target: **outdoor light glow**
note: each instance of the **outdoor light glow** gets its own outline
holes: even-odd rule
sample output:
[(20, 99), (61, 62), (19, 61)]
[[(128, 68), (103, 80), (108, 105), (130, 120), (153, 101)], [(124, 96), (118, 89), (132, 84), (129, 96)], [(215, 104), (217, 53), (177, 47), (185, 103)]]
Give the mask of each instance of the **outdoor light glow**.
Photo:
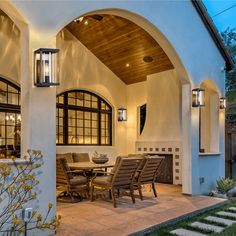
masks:
[(205, 106), (205, 90), (200, 88), (195, 88), (197, 89), (193, 89), (192, 92), (192, 107), (198, 107)]
[(88, 25), (88, 20), (85, 20), (84, 24), (87, 25)]
[(128, 63), (126, 63), (126, 67), (130, 67), (130, 64)]

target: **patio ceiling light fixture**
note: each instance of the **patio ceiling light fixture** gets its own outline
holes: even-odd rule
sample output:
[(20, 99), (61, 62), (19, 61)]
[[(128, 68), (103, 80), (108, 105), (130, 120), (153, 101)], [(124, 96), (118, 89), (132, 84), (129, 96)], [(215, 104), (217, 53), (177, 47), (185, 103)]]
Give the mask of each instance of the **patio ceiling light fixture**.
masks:
[(205, 90), (200, 88), (195, 88), (197, 89), (193, 89), (192, 92), (192, 107), (200, 107), (205, 106)]
[(123, 121), (127, 121), (127, 109), (125, 108), (119, 108), (118, 111), (118, 121), (123, 122)]
[(226, 98), (225, 97), (221, 97), (219, 103), (219, 108), (221, 109), (225, 109), (226, 107)]
[(55, 86), (59, 85), (59, 49), (40, 48), (34, 52), (34, 82), (35, 86), (40, 87), (46, 87)]

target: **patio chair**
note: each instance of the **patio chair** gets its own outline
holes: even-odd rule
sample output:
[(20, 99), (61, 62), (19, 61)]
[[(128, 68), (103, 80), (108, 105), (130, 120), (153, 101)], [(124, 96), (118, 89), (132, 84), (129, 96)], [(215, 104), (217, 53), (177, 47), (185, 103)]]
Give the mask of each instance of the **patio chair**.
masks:
[(164, 158), (165, 157), (155, 156), (151, 156), (149, 157), (145, 157), (144, 162), (143, 160), (143, 165), (142, 169), (138, 170), (136, 176), (134, 184), (134, 187), (138, 189), (139, 193), (140, 199), (143, 200), (142, 189), (142, 185), (149, 184), (151, 183), (155, 198), (156, 196), (157, 198), (157, 193), (155, 188), (155, 184), (156, 176), (158, 170)]
[(133, 183), (135, 174), (139, 167), (140, 163), (142, 159), (138, 158), (117, 157), (117, 159), (114, 167), (112, 171), (110, 172), (105, 172), (108, 174), (105, 176), (97, 176), (98, 171), (95, 171), (95, 177), (92, 179), (91, 184), (91, 194), (90, 192), (91, 201), (93, 201), (93, 196), (95, 187), (96, 188), (101, 188), (109, 191), (109, 194), (110, 192), (113, 203), (113, 205), (116, 209), (115, 190), (125, 189), (129, 189), (133, 204), (135, 201), (133, 190)]
[[(77, 202), (82, 200), (80, 193), (86, 192), (88, 196), (89, 194), (89, 182), (87, 177), (82, 175), (73, 175), (78, 173), (76, 172), (78, 171), (71, 171), (69, 167), (68, 168), (67, 160), (64, 158), (58, 158), (56, 161), (56, 183), (57, 189), (63, 190), (62, 191), (57, 197), (58, 200), (62, 199), (62, 201), (67, 202)], [(65, 200), (69, 198), (69, 200)], [(79, 173), (81, 173), (80, 170)]]
[(87, 153), (73, 153), (73, 161), (76, 162), (89, 162), (90, 161), (89, 154)]
[(74, 162), (72, 153), (59, 153), (61, 154), (57, 153), (56, 156), (57, 159), (64, 158), (66, 159), (68, 163), (73, 163)]

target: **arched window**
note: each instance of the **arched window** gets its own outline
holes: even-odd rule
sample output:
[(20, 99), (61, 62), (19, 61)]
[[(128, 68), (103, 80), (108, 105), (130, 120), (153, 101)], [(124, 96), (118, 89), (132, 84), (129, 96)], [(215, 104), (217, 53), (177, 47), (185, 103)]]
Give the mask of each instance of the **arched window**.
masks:
[(20, 88), (16, 85), (9, 81), (5, 79), (0, 77), (0, 158), (7, 158), (11, 156), (20, 157), (20, 142), (21, 136), (20, 138), (21, 127), (20, 104)]
[(110, 105), (103, 99), (97, 95), (93, 93), (87, 91), (81, 90), (70, 90), (72, 91), (63, 92), (57, 96), (57, 118), (56, 141), (57, 145), (112, 145), (112, 109)]

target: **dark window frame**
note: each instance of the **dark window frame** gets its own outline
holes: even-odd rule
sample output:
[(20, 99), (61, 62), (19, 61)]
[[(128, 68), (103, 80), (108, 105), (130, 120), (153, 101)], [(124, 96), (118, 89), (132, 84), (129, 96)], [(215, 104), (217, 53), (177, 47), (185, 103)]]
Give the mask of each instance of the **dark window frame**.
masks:
[[(12, 155), (18, 157), (19, 159), (20, 155), (20, 144), (17, 150), (11, 149), (8, 148), (11, 146), (15, 146), (7, 144), (7, 141), (15, 138), (9, 138), (7, 127), (11, 126), (15, 126), (16, 128), (17, 123), (14, 125), (8, 125), (6, 119), (7, 113), (13, 113), (15, 117), (15, 121), (17, 119), (16, 117), (21, 114), (20, 98), (21, 94), (21, 90), (19, 86), (8, 80), (4, 78), (0, 77), (0, 82), (2, 82), (6, 84), (6, 91), (0, 91), (2, 92), (6, 92), (6, 103), (2, 103), (0, 100), (0, 112), (3, 113), (4, 113), (5, 121), (3, 126), (5, 127), (4, 130), (5, 136), (4, 138), (0, 138), (4, 140), (4, 145), (0, 145), (1, 154), (3, 154), (4, 155), (6, 159), (10, 156)], [(15, 104), (9, 103), (8, 98), (9, 98), (9, 94), (17, 94), (17, 105)], [(15, 89), (16, 91), (17, 92), (13, 92), (9, 91), (9, 86)], [(5, 147), (5, 151), (1, 148), (4, 147)], [(12, 151), (11, 152), (9, 155), (8, 151)]]
[[(57, 95), (57, 101), (56, 105), (57, 111), (57, 121), (56, 123), (58, 132), (56, 134), (58, 140), (59, 140), (59, 136), (58, 134), (60, 125), (59, 120), (59, 109), (63, 109), (63, 142), (58, 143), (55, 145), (60, 146), (112, 146), (112, 107), (108, 104), (109, 103), (96, 94), (86, 90), (74, 89), (72, 90), (66, 91), (61, 93)], [(89, 112), (97, 114), (97, 136), (98, 142), (95, 144), (89, 143), (69, 143), (69, 137), (68, 132), (69, 128), (68, 123), (68, 114), (70, 110), (77, 111)], [(76, 93), (74, 92), (79, 93), (88, 94), (90, 95), (97, 98), (98, 108), (87, 107), (85, 105), (84, 107), (85, 99), (83, 99), (83, 106), (69, 104), (68, 97), (69, 93)], [(108, 114), (108, 130), (109, 134), (105, 137), (109, 136), (109, 143), (105, 144), (104, 145), (101, 141), (102, 138), (101, 133), (102, 128), (101, 127), (101, 118), (102, 114)], [(105, 110), (100, 107), (103, 102), (109, 109), (110, 110)], [(60, 95), (64, 97), (64, 99), (63, 103), (58, 103)], [(84, 141), (86, 135), (85, 135), (83, 131), (83, 139)], [(83, 129), (87, 128), (83, 124)], [(90, 101), (92, 104), (92, 96)], [(75, 126), (77, 130), (79, 126)], [(92, 122), (92, 120), (90, 117), (90, 122)], [(90, 137), (92, 137), (92, 134), (90, 134)], [(92, 129), (92, 126), (89, 128)], [(84, 123), (85, 119), (83, 119)]]

